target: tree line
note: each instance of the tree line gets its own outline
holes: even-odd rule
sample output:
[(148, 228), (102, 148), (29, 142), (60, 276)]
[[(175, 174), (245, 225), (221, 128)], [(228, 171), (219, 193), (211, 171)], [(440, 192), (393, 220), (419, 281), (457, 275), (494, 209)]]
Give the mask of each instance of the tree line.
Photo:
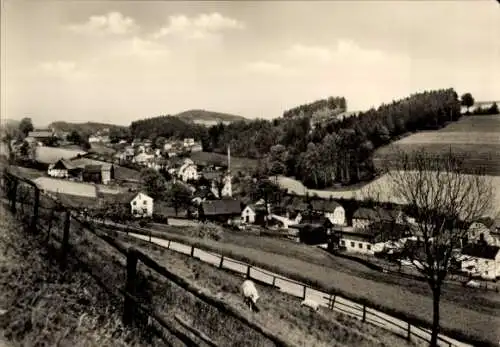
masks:
[(339, 108), (346, 103), (344, 98), (331, 98), (310, 104), (309, 108), (304, 106), (299, 106), (301, 116), (290, 116), (298, 111), (288, 112), (285, 117), (271, 120), (258, 119), (250, 121), (238, 121), (225, 125), (221, 123), (207, 128), (203, 126), (184, 122), (179, 117), (163, 116), (133, 122), (130, 127), (130, 132), (133, 137), (154, 139), (159, 136), (180, 138), (191, 137), (201, 140), (204, 150), (225, 154), (229, 145), (233, 156), (255, 158), (260, 161), (259, 174), (295, 176), (307, 186), (313, 188), (322, 188), (337, 184), (350, 184), (373, 178), (376, 173), (372, 160), (375, 150), (411, 132), (441, 128), (448, 122), (457, 120), (460, 116), (460, 107), (461, 103), (457, 94), (453, 89), (442, 89), (413, 94), (403, 99), (341, 119), (332, 118), (313, 127), (311, 123), (311, 117), (305, 114), (320, 106), (336, 104)]

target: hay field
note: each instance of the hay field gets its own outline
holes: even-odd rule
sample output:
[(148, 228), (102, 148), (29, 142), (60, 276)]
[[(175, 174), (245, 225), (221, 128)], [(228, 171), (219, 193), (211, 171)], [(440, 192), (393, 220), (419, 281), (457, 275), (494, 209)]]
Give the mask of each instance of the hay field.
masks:
[(431, 154), (438, 155), (451, 151), (459, 156), (465, 158), (466, 171), (472, 172), (476, 169), (482, 169), (484, 173), (489, 175), (500, 176), (500, 115), (489, 115), (487, 116), (464, 116), (459, 121), (452, 123), (437, 131), (429, 131), (417, 133), (383, 147), (377, 150), (374, 156), (374, 162), (376, 166), (380, 167), (389, 165), (397, 159), (397, 152), (402, 151), (408, 153), (417, 150), (424, 150)]

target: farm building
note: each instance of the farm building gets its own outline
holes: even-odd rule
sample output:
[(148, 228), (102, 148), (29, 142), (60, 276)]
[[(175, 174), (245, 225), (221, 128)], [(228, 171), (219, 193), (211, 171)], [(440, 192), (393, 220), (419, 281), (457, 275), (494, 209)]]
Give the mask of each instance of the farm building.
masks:
[(52, 138), (55, 137), (55, 133), (53, 131), (49, 130), (36, 130), (28, 133), (27, 138), (33, 139), (38, 142), (44, 141)]
[(50, 164), (48, 170), (48, 175), (52, 177), (61, 178), (66, 178), (73, 177), (78, 178), (81, 173), (81, 169), (75, 166), (69, 161), (64, 159), (61, 159), (54, 164)]
[(379, 221), (358, 227), (345, 227), (340, 229), (340, 246), (347, 251), (372, 255), (377, 251), (381, 251), (390, 243), (396, 242), (406, 237), (410, 237), (412, 233), (410, 229), (407, 225), (386, 221)]
[(500, 277), (500, 247), (496, 246), (488, 245), (484, 243), (471, 243), (462, 248), (462, 253), (461, 268), (464, 272), (487, 279), (494, 279)]
[(321, 213), (325, 215), (325, 217), (329, 218), (332, 223), (338, 225), (346, 225), (345, 215), (345, 211), (343, 207), (338, 203), (334, 201), (328, 200), (319, 199), (311, 200), (311, 207), (313, 211), (317, 213)]
[(389, 222), (393, 221), (397, 223), (403, 223), (405, 218), (403, 212), (395, 210), (388, 210), (380, 208), (370, 209), (372, 208), (360, 208), (354, 212), (352, 219), (352, 226), (356, 229), (365, 227), (369, 225), (374, 222), (379, 221)]
[(84, 181), (107, 184), (114, 178), (114, 165), (106, 162), (87, 158), (78, 158), (70, 161), (75, 166), (80, 168), (83, 170), (82, 177)]
[(200, 220), (207, 220), (225, 223), (229, 224), (238, 223), (241, 219), (242, 206), (240, 200), (228, 199), (224, 199), (220, 200), (207, 200), (202, 202), (199, 207), (199, 216)]

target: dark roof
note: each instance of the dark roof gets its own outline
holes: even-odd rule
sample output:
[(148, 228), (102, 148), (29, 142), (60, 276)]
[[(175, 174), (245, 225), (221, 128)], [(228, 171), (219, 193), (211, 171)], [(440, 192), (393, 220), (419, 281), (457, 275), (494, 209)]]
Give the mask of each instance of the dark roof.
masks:
[(385, 242), (393, 240), (398, 240), (404, 237), (407, 237), (411, 235), (411, 231), (409, 226), (404, 224), (400, 224), (383, 221), (379, 221), (371, 224), (365, 228), (358, 228), (351, 230), (345, 230), (340, 232), (344, 235), (355, 236), (356, 239), (361, 238), (365, 239), (373, 243)]
[(116, 195), (115, 201), (118, 202), (126, 204), (131, 202), (140, 192), (129, 192), (125, 193)]
[(53, 168), (56, 169), (63, 168), (67, 170), (72, 170), (76, 168), (70, 161), (64, 159), (60, 159), (55, 163), (54, 164)]
[(316, 199), (311, 201), (312, 209), (315, 211), (330, 212), (334, 212), (335, 208), (341, 207), (341, 205), (335, 201), (328, 200), (324, 199)]
[(101, 173), (102, 167), (101, 165), (85, 165), (84, 167), (84, 171), (87, 173)]
[(375, 221), (378, 220), (384, 220), (388, 221), (397, 219), (398, 215), (399, 215), (400, 211), (392, 210), (388, 210), (380, 208), (375, 209), (367, 208), (360, 208), (353, 213), (353, 219), (366, 219)]
[(241, 202), (237, 200), (229, 199), (224, 199), (220, 200), (207, 200), (202, 203), (202, 208), (205, 215), (227, 215), (240, 214), (242, 210), (241, 207)]
[(462, 250), (462, 254), (478, 258), (489, 259), (495, 259), (500, 249), (500, 247), (491, 245), (483, 244), (477, 244), (471, 243), (464, 246)]

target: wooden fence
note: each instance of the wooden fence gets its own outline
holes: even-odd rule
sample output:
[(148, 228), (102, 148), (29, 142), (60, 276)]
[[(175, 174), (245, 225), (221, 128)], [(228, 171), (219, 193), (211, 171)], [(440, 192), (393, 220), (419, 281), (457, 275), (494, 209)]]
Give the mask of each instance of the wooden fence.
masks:
[[(183, 243), (155, 232), (149, 229), (132, 227), (108, 221), (94, 221), (104, 226), (110, 227), (114, 230), (121, 230), (127, 234), (152, 244), (190, 256), (209, 263), (221, 269), (232, 271), (265, 286), (274, 287), (304, 300), (309, 293), (316, 293), (316, 300), (328, 308), (359, 318), (364, 322), (368, 322), (391, 331), (409, 340), (413, 337), (426, 342), (430, 342), (430, 330), (422, 328), (412, 323), (379, 311), (363, 303), (356, 303), (349, 299), (337, 294), (328, 294), (319, 289), (300, 282), (279, 275), (252, 265), (212, 251)], [(454, 346), (453, 342), (438, 336), (439, 346)]]
[[(217, 346), (217, 343), (204, 333), (192, 327), (178, 316), (173, 319), (164, 318), (151, 307), (142, 304), (136, 296), (136, 280), (139, 262), (191, 294), (206, 304), (235, 319), (270, 341), (276, 346), (293, 347), (289, 342), (260, 324), (249, 318), (237, 309), (174, 273), (154, 260), (149, 256), (109, 235), (94, 228), (92, 224), (80, 218), (78, 213), (54, 200), (51, 196), (40, 191), (36, 184), (25, 178), (12, 174), (6, 168), (1, 178), (1, 184), (2, 192), (8, 200), (11, 213), (23, 221), (26, 228), (35, 233), (45, 232), (47, 241), (52, 238), (60, 243), (59, 264), (62, 269), (66, 268), (71, 250), (70, 242), (72, 221), (78, 222), (85, 232), (90, 233), (126, 257), (126, 282), (123, 289), (117, 288), (111, 288), (101, 279), (93, 273), (92, 269), (75, 257), (80, 266), (95, 279), (98, 284), (111, 294), (119, 293), (124, 298), (123, 315), (122, 320), (125, 325), (133, 324), (136, 311), (141, 311), (156, 322), (175, 336), (187, 346), (199, 346), (201, 341), (204, 345)], [(54, 219), (46, 216), (54, 216), (55, 211), (63, 216), (62, 221), (62, 239), (57, 238), (50, 234), (57, 226), (53, 224)], [(41, 206), (41, 200), (50, 202), (51, 206)], [(46, 224), (40, 222), (45, 218)], [(41, 213), (44, 218), (39, 218)], [(182, 331), (186, 329), (189, 333)]]

